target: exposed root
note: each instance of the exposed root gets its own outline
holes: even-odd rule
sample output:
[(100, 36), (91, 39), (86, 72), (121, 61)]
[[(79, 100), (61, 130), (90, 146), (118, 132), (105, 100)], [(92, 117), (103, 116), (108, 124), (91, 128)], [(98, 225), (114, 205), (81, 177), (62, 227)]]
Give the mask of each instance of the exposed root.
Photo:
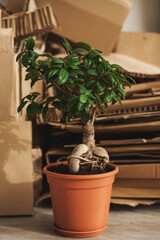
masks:
[(98, 147), (93, 148), (93, 150), (89, 149), (87, 145), (83, 144), (78, 144), (73, 150), (70, 156), (69, 155), (67, 159), (68, 163), (68, 166), (71, 173), (78, 173), (82, 168), (83, 166), (83, 170), (85, 165), (88, 170), (88, 166), (91, 172), (94, 171), (100, 170), (103, 172), (109, 159), (109, 158), (108, 154), (104, 148)]

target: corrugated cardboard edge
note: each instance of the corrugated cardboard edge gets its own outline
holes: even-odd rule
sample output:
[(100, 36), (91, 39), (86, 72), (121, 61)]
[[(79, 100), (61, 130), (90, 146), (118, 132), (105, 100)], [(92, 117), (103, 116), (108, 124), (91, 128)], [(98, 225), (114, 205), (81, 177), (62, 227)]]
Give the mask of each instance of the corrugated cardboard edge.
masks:
[(132, 198), (134, 199), (129, 198), (131, 199), (127, 198), (111, 198), (111, 203), (121, 205), (125, 205), (133, 207), (136, 207), (140, 205), (145, 205), (149, 206), (154, 204), (156, 203), (160, 203), (160, 200), (156, 200), (144, 199), (136, 199)]

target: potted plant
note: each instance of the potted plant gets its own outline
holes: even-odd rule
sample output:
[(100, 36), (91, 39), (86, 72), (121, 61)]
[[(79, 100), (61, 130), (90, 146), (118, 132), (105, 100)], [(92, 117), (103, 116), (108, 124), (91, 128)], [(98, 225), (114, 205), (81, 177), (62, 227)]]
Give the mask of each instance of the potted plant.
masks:
[[(63, 111), (66, 113), (66, 122), (68, 123), (69, 119), (79, 115), (82, 121), (82, 128), (83, 136), (82, 143), (76, 146), (66, 161), (62, 163), (55, 163), (45, 166), (43, 171), (47, 176), (52, 197), (52, 203), (54, 215), (54, 228), (63, 235), (71, 237), (88, 237), (100, 234), (106, 228), (111, 196), (112, 185), (115, 175), (118, 171), (118, 167), (110, 163), (108, 153), (104, 148), (96, 147), (95, 142), (95, 137), (94, 122), (97, 116), (102, 110), (107, 112), (108, 104), (114, 104), (117, 102), (122, 105), (121, 99), (125, 99), (125, 94), (124, 90), (126, 85), (131, 85), (129, 81), (131, 78), (124, 73), (119, 72), (118, 69), (123, 70), (119, 65), (114, 64), (112, 65), (102, 57), (101, 51), (92, 48), (89, 44), (82, 42), (78, 42), (79, 48), (73, 49), (65, 38), (63, 45), (67, 54), (63, 59), (54, 58), (49, 54), (37, 54), (34, 50), (35, 41), (31, 36), (26, 42), (26, 48), (17, 56), (17, 60), (21, 57), (22, 64), (26, 69), (26, 73), (25, 80), (31, 80), (31, 87), (38, 81), (43, 80), (46, 88), (55, 88), (55, 96), (41, 99), (38, 92), (32, 92), (23, 98), (17, 112), (20, 112), (25, 105), (28, 105), (26, 109), (29, 116), (36, 117), (36, 115), (41, 113), (45, 116), (50, 105)], [(48, 59), (42, 60), (38, 57), (47, 57)]]

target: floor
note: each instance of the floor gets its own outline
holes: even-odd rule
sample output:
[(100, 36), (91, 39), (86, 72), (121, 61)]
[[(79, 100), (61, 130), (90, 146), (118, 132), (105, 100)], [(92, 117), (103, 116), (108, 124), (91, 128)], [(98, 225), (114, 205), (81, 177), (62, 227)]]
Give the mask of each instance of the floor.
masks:
[[(116, 205), (112, 204), (111, 207), (108, 225), (108, 228), (104, 232), (104, 233), (98, 236), (90, 238), (92, 240), (141, 240), (160, 240), (160, 205), (144, 206), (140, 206), (135, 208), (124, 206)], [(52, 228), (52, 221), (53, 223), (52, 214), (52, 209), (49, 207), (37, 207), (33, 209), (35, 213), (33, 217), (32, 216), (24, 217), (0, 217), (0, 240), (27, 240), (31, 239), (36, 240), (67, 240), (72, 238), (63, 237), (58, 235)]]

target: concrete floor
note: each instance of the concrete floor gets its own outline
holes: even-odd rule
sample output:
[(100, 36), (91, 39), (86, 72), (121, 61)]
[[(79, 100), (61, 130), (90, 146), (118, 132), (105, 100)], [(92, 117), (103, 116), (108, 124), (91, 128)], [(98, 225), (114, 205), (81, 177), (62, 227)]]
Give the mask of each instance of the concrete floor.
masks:
[[(160, 205), (146, 206), (142, 206), (134, 208), (125, 206), (115, 205), (112, 204), (111, 207), (108, 225), (108, 228), (101, 235), (90, 238), (92, 240), (141, 240), (160, 240)], [(52, 209), (49, 207), (37, 207), (33, 209), (35, 213), (33, 217), (32, 216), (24, 217), (0, 217), (0, 240), (27, 240), (31, 239), (36, 240), (60, 240), (75, 239), (59, 236), (52, 228), (52, 221), (53, 223), (52, 214)]]

